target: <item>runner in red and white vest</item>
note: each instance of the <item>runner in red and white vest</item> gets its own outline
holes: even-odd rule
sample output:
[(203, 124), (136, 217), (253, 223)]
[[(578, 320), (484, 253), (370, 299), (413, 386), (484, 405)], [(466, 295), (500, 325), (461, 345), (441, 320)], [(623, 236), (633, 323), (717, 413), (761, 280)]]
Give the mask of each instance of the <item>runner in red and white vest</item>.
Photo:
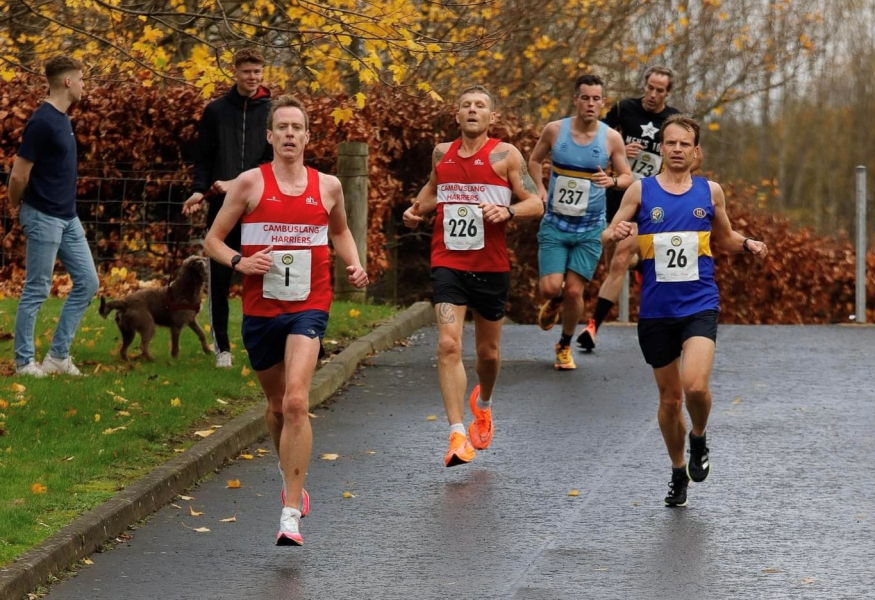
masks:
[[(268, 141), (273, 147), (274, 161), (243, 173), (234, 181), (203, 245), (207, 256), (243, 274), (243, 341), (267, 399), (266, 422), (280, 460), (279, 466), (283, 481), (281, 496), (283, 505), (276, 545), (303, 545), (299, 520), (309, 512), (309, 498), (303, 486), (312, 448), (312, 434), (308, 416), (310, 383), (320, 355), (331, 302), (331, 277), (328, 244), (329, 238), (339, 259), (347, 265), (348, 280), (356, 287), (364, 287), (369, 282), (348, 227), (341, 184), (337, 178), (304, 166), (304, 151), (309, 140), (309, 122), (304, 105), (294, 97), (283, 96), (274, 101), (268, 118)], [(242, 222), (242, 254), (235, 251), (223, 241), (238, 220)]]
[[(543, 214), (543, 206), (521, 153), (512, 145), (488, 137), (488, 128), (496, 119), (492, 95), (482, 86), (472, 86), (462, 92), (456, 116), (462, 135), (456, 142), (439, 144), (433, 152), (431, 177), (403, 217), (407, 227), (417, 227), (431, 211), (437, 211), (432, 240), (431, 262), (435, 309), (438, 323), (438, 376), (441, 393), (450, 426), (449, 447), (443, 460), (447, 468), (474, 460), (476, 449), (487, 449), (493, 437), (492, 396), (500, 368), (499, 342), (509, 287), (510, 266), (505, 235), (507, 222), (514, 218), (535, 219)], [(473, 310), (475, 327), (478, 382), (467, 399), (474, 418), (466, 432), (463, 422), (467, 379), (461, 357), (462, 334), (467, 307)], [(521, 200), (511, 206), (511, 196), (515, 195)]]

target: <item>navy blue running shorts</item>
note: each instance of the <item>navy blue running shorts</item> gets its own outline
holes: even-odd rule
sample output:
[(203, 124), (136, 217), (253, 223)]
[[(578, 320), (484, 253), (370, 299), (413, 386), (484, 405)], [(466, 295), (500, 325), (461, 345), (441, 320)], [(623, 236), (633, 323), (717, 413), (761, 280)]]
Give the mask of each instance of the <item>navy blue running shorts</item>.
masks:
[(432, 268), (432, 277), (434, 292), (433, 304), (447, 303), (458, 306), (467, 306), (474, 310), (488, 321), (497, 321), (503, 318), (505, 314), (510, 282), (510, 272), (478, 272), (464, 271), (442, 267)]
[(706, 310), (689, 316), (677, 318), (650, 318), (640, 319), (638, 323), (638, 333), (639, 343), (646, 362), (654, 369), (662, 368), (670, 364), (681, 355), (683, 345), (685, 341), (692, 337), (706, 337), (716, 343), (717, 338), (718, 316), (718, 310)]
[(285, 356), (286, 338), (290, 335), (303, 335), (312, 339), (316, 338), (320, 340), (319, 359), (325, 354), (321, 344), (327, 327), (329, 313), (321, 310), (307, 310), (299, 312), (282, 314), (274, 317), (264, 317), (243, 315), (242, 336), (253, 370), (263, 371), (283, 361)]

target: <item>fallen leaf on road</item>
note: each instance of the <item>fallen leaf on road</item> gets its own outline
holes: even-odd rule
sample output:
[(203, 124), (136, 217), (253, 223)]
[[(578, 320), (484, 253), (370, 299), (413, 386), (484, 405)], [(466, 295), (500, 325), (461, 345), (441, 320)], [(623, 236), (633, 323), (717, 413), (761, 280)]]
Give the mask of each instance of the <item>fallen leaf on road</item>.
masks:
[(609, 568), (605, 567), (597, 567), (593, 569), (596, 571), (609, 571)]
[(185, 451), (185, 449), (179, 448), (175, 448), (174, 451), (176, 453), (184, 453)]
[(317, 415), (311, 412), (308, 412), (308, 416), (313, 419), (315, 419), (319, 418)]
[(220, 522), (225, 523), (236, 522), (237, 520), (236, 518), (237, 514), (235, 511), (235, 514), (231, 517), (223, 519), (220, 519)]
[(338, 459), (339, 458), (339, 454), (329, 453), (324, 453), (320, 456), (322, 460), (326, 460), (333, 461)]
[(437, 420), (437, 416), (435, 415), (430, 415), (425, 419), (428, 421), (433, 421)]
[(344, 491), (343, 494), (343, 498), (354, 498), (357, 497), (353, 494), (347, 491)]
[(259, 455), (270, 454), (270, 450), (261, 448), (259, 448), (258, 447), (257, 452)]
[(253, 460), (254, 458), (255, 457), (251, 454), (242, 454), (237, 458), (245, 460)]
[(780, 570), (773, 568), (766, 568), (761, 570), (763, 571), (761, 572), (768, 574), (780, 573)]
[(377, 453), (374, 451), (369, 450), (364, 452), (366, 453), (364, 454), (374, 455)]
[(214, 433), (214, 430), (200, 430), (202, 431), (197, 431), (196, 430), (195, 435), (205, 438)]
[(86, 557), (83, 561), (84, 564), (87, 565), (92, 565), (94, 564), (92, 560), (87, 558)]
[(806, 584), (810, 584), (816, 582), (817, 580), (812, 578), (806, 577), (805, 576), (802, 580), (802, 583)]
[(230, 489), (237, 489), (242, 487), (239, 479), (232, 479), (234, 480), (229, 480), (227, 481), (227, 485), (226, 487)]
[(741, 403), (742, 401), (741, 397), (736, 397), (732, 402), (732, 404), (736, 405)]
[(201, 512), (195, 511), (191, 505), (190, 506), (190, 512), (191, 516), (193, 516), (197, 517), (202, 515), (205, 513)]
[(178, 497), (182, 500), (187, 501), (191, 501), (195, 499), (196, 498), (189, 496), (185, 495), (181, 495)]
[(577, 489), (573, 489), (568, 492), (568, 496), (570, 496), (574, 497), (579, 496), (579, 492)]
[(176, 504), (172, 503), (171, 504), (170, 506), (175, 508), (177, 509), (181, 509), (182, 507)]

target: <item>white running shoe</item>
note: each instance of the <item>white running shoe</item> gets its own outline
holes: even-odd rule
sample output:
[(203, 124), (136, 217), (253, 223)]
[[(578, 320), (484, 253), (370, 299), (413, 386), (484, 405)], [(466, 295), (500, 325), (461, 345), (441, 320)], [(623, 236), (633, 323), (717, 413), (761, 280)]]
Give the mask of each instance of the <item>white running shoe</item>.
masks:
[(282, 511), (279, 531), (277, 535), (276, 542), (276, 546), (303, 546), (304, 542), (299, 530), (301, 516), (301, 512), (293, 508), (285, 507)]
[(227, 351), (222, 351), (217, 354), (216, 361), (216, 368), (232, 368), (232, 356), (231, 352)]
[(16, 368), (17, 375), (32, 376), (30, 377), (42, 378), (46, 376), (46, 373), (40, 365), (40, 364), (32, 360), (24, 365)]
[(72, 357), (69, 356), (63, 359), (59, 359), (55, 358), (49, 354), (47, 354), (42, 364), (42, 369), (45, 374), (66, 374), (74, 376), (81, 376), (81, 371), (72, 363)]

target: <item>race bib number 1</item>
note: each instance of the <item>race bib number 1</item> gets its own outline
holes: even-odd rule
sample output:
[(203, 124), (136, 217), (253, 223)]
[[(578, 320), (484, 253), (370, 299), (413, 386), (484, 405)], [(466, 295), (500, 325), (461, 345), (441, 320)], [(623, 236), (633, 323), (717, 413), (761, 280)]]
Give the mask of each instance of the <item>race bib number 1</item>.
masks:
[(699, 279), (698, 259), (699, 253), (699, 239), (698, 232), (693, 231), (689, 232), (679, 232), (659, 233), (653, 235), (656, 282), (675, 282), (694, 281)]
[(271, 251), (272, 264), (270, 270), (263, 275), (263, 298), (285, 301), (299, 301), (306, 300), (310, 293), (311, 275), (311, 254), (310, 250)]
[(557, 176), (553, 189), (552, 204), (552, 211), (555, 213), (573, 217), (578, 217), (584, 215), (587, 209), (591, 184), (589, 180), (581, 178), (574, 178), (563, 176)]
[(657, 175), (660, 171), (662, 164), (662, 158), (657, 154), (642, 151), (632, 160), (631, 167), (632, 175), (635, 180), (639, 180), (643, 178)]
[(483, 213), (479, 206), (471, 204), (444, 204), (443, 222), (444, 242), (448, 250), (478, 250), (484, 248), (485, 243)]

